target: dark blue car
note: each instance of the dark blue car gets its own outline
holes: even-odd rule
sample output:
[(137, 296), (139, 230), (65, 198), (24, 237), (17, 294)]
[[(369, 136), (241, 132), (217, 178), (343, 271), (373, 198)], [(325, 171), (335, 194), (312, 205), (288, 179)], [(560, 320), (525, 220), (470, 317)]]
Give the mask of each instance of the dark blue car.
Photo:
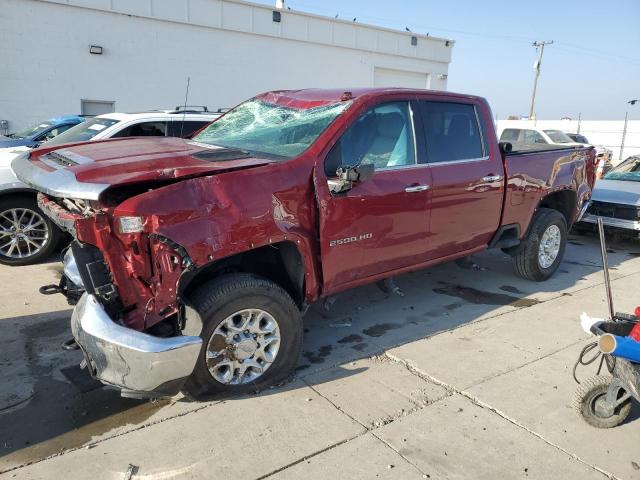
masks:
[(0, 136), (0, 148), (15, 147), (21, 146), (34, 147), (45, 141), (49, 140), (72, 127), (84, 121), (84, 117), (75, 115), (73, 116), (64, 116), (52, 118), (15, 133), (4, 136)]

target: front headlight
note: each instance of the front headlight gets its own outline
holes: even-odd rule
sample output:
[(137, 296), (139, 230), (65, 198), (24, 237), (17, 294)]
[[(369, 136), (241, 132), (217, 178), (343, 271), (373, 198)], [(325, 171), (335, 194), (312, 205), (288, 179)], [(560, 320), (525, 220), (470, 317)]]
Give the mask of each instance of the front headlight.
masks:
[(120, 232), (124, 234), (137, 233), (142, 232), (144, 222), (142, 217), (136, 216), (127, 216), (118, 218), (119, 228)]

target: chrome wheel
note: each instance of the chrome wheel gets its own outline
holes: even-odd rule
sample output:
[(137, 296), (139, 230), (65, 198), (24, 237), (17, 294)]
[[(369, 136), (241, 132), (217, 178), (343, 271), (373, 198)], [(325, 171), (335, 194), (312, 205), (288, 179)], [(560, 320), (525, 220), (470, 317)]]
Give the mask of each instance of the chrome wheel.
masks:
[(540, 241), (538, 255), (538, 260), (541, 267), (545, 269), (551, 267), (559, 254), (562, 238), (562, 234), (560, 228), (554, 224), (548, 227), (544, 232)]
[(0, 212), (0, 255), (13, 259), (20, 259), (30, 257), (39, 253), (46, 245), (49, 239), (49, 231), (43, 217), (37, 212), (33, 210), (25, 208), (13, 208)]
[(237, 312), (225, 318), (215, 329), (207, 345), (206, 352), (206, 362), (209, 372), (216, 381), (227, 385), (236, 385), (249, 383), (262, 376), (275, 360), (280, 346), (280, 333), (278, 323), (272, 315), (262, 309), (246, 309)]

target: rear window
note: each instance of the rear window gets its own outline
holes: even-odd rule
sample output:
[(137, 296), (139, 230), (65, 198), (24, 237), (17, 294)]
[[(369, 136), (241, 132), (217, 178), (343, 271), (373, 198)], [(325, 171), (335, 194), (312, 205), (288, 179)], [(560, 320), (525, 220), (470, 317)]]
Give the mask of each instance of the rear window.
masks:
[(518, 141), (519, 131), (518, 129), (505, 129), (502, 133), (500, 137), (500, 141), (503, 142), (516, 142)]
[(428, 162), (433, 163), (479, 159), (485, 157), (484, 148), (475, 107), (470, 104), (443, 102), (436, 102), (422, 101), (425, 133)]
[(46, 142), (47, 145), (54, 145), (66, 143), (74, 143), (88, 141), (92, 139), (96, 135), (106, 129), (119, 122), (119, 120), (96, 117), (75, 126)]

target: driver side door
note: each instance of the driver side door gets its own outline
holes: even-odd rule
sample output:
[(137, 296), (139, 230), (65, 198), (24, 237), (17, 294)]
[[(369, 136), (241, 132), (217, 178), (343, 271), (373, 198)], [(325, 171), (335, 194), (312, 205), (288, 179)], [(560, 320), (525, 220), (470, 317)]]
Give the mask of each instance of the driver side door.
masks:
[[(395, 101), (376, 105), (361, 115), (342, 136), (325, 158), (324, 165), (326, 179), (318, 179), (320, 214), (320, 232), (323, 278), (326, 292), (340, 290), (359, 280), (376, 276), (418, 263), (423, 259), (427, 248), (431, 175), (428, 164), (419, 162), (422, 158), (421, 135), (417, 142), (414, 122), (415, 102)], [(354, 184), (351, 189), (342, 193), (331, 193), (326, 186), (326, 180), (335, 177), (335, 170), (342, 165), (353, 165), (373, 163), (376, 169), (372, 179)]]

